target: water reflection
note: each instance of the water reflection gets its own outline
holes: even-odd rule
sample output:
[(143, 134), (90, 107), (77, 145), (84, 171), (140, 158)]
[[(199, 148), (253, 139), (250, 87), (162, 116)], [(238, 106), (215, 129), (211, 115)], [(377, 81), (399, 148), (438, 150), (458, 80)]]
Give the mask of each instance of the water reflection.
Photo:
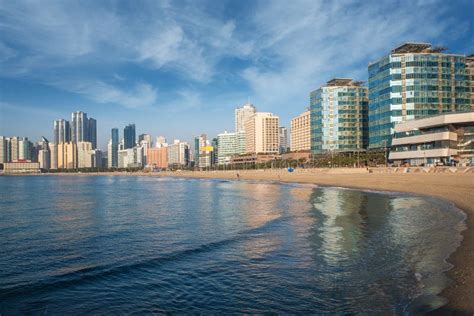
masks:
[(463, 217), (448, 205), (435, 200), (403, 195), (389, 195), (334, 188), (317, 188), (295, 185), (238, 181), (163, 179), (132, 177), (61, 177), (8, 178), (8, 185), (0, 176), (0, 192), (4, 193), (0, 202), (0, 314), (44, 313), (46, 308), (54, 314), (103, 314), (140, 312), (159, 313), (218, 313), (349, 314), (403, 314), (429, 311), (444, 302), (436, 296), (447, 283), (443, 270), (448, 267), (443, 260), (459, 243)]
[(336, 266), (350, 259), (359, 252), (359, 247), (363, 246), (362, 243), (367, 231), (367, 197), (356, 191), (336, 189), (324, 188), (314, 190), (311, 199), (314, 209), (312, 215), (320, 223), (313, 230), (312, 238), (315, 251), (329, 264)]

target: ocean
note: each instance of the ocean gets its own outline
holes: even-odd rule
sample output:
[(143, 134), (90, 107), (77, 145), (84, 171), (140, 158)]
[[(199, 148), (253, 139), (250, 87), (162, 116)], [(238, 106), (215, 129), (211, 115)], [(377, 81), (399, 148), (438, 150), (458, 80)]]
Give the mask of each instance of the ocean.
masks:
[(429, 197), (308, 185), (270, 182), (122, 176), (20, 176), (0, 178), (0, 315), (9, 315), (193, 313), (234, 314), (241, 313), (324, 314), (382, 313), (387, 314), (421, 314), (439, 307), (447, 302), (438, 294), (452, 282), (445, 274), (451, 265), (445, 261), (460, 243), (466, 215), (451, 204)]

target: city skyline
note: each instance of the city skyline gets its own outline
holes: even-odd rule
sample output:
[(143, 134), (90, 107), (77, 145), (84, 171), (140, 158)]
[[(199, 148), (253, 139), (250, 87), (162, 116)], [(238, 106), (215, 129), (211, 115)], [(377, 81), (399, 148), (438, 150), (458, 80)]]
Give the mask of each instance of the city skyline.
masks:
[[(331, 77), (347, 77), (367, 81), (367, 64), (387, 54), (387, 49), (406, 41), (427, 42), (447, 46), (450, 52), (468, 55), (474, 51), (474, 44), (470, 36), (473, 26), (469, 18), (474, 6), (473, 2), (461, 1), (450, 4), (433, 1), (413, 4), (369, 3), (328, 3), (301, 2), (290, 8), (278, 2), (245, 4), (204, 2), (143, 5), (146, 10), (137, 11), (123, 3), (91, 3), (87, 4), (52, 2), (47, 5), (37, 3), (5, 2), (0, 9), (3, 36), (0, 43), (2, 99), (0, 103), (0, 134), (27, 137), (32, 141), (40, 140), (41, 135), (53, 140), (52, 121), (63, 118), (67, 119), (72, 111), (88, 112), (97, 120), (98, 148), (106, 150), (111, 128), (116, 127), (120, 130), (129, 123), (136, 123), (138, 134), (146, 133), (191, 141), (198, 134), (216, 135), (226, 130), (231, 131), (234, 124), (231, 110), (250, 101), (261, 111), (274, 113), (280, 117), (281, 125), (289, 127), (290, 120), (309, 106), (309, 93), (323, 85)], [(20, 18), (24, 14), (32, 16), (28, 21)], [(139, 36), (133, 32), (147, 33)], [(130, 28), (123, 23), (129, 21)]]

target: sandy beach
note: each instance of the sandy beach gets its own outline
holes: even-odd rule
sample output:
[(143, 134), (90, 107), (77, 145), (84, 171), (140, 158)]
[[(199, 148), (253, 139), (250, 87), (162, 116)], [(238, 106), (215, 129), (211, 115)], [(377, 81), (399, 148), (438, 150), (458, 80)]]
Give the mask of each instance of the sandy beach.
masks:
[[(451, 256), (448, 260), (455, 267), (449, 271), (449, 275), (455, 280), (455, 284), (447, 289), (441, 294), (449, 300), (448, 305), (436, 312), (441, 314), (450, 313), (472, 314), (474, 310), (474, 173), (369, 173), (362, 170), (346, 173), (342, 172), (324, 173), (311, 172), (303, 173), (290, 173), (285, 170), (271, 171), (272, 170), (244, 171), (238, 171), (240, 180), (270, 180), (287, 182), (310, 183), (322, 185), (366, 189), (405, 192), (431, 196), (450, 201), (465, 212), (467, 216), (467, 228), (463, 233), (464, 240), (461, 245)], [(237, 179), (237, 171), (184, 172), (178, 172), (162, 173), (161, 176), (171, 176), (201, 178)]]
[(402, 192), (431, 196), (452, 202), (467, 214), (467, 229), (463, 231), (463, 240), (460, 247), (447, 260), (455, 266), (448, 273), (455, 282), (441, 294), (450, 301), (446, 306), (434, 313), (437, 314), (451, 314), (472, 315), (474, 311), (474, 171), (468, 169), (469, 172), (454, 172), (449, 171), (437, 173), (426, 173), (419, 169), (416, 173), (396, 173), (380, 170), (370, 173), (365, 169), (359, 169), (301, 170), (291, 173), (285, 170), (275, 170), (203, 171), (191, 171), (148, 173), (139, 172), (135, 173), (112, 172), (89, 174), (91, 173), (69, 173), (47, 174), (51, 176), (57, 175), (62, 176), (84, 176), (93, 175), (183, 177), (198, 178), (214, 178), (239, 180), (263, 180), (304, 183), (310, 183), (320, 185), (352, 188)]

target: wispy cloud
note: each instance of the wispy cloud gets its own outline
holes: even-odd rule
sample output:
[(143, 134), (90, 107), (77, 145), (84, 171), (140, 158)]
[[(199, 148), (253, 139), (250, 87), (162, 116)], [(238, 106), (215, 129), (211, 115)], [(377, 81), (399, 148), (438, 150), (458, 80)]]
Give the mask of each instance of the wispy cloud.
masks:
[(121, 105), (127, 108), (142, 108), (155, 106), (157, 102), (157, 90), (147, 83), (140, 82), (135, 84), (133, 87), (124, 89), (102, 81), (94, 80), (71, 80), (51, 81), (49, 84), (63, 90), (75, 93), (85, 97), (98, 103), (109, 104), (116, 104)]
[[(338, 76), (358, 75), (360, 80), (367, 77), (367, 62), (385, 54), (397, 44), (409, 40), (438, 42), (443, 33), (459, 27), (454, 20), (442, 19), (446, 5), (440, 2), (412, 4), (388, 3), (384, 1), (370, 1), (366, 3), (354, 1), (335, 1), (331, 2), (301, 1), (296, 5), (288, 6), (286, 2), (263, 2), (252, 18), (252, 22), (256, 26), (255, 33), (259, 37), (253, 54), (255, 63), (242, 71), (242, 75), (248, 82), (257, 98), (263, 102), (279, 106), (285, 106), (299, 100), (307, 104), (309, 92), (333, 77)], [(260, 61), (259, 56), (268, 56)]]

